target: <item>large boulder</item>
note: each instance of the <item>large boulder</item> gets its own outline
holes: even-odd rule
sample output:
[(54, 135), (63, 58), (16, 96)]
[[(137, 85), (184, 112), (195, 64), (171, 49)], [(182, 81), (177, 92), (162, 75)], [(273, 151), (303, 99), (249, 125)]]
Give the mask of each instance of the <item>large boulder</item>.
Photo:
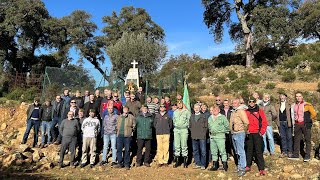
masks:
[(23, 159), (23, 157), (21, 153), (15, 153), (11, 155), (10, 155), (4, 159), (2, 163), (3, 165), (3, 166), (7, 167), (11, 166), (14, 162), (20, 159)]
[(19, 151), (21, 152), (25, 152), (29, 150), (31, 148), (26, 144), (20, 144), (19, 147)]
[(33, 154), (32, 159), (34, 162), (38, 162), (43, 156), (43, 155), (42, 151), (36, 148), (33, 148), (35, 149), (31, 149), (33, 150)]

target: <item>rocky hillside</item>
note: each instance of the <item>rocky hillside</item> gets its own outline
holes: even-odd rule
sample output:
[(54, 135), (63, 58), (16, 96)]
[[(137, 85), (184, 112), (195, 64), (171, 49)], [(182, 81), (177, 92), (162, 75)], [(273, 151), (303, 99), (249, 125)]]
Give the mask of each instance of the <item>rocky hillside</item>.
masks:
[[(41, 149), (37, 148), (31, 148), (32, 138), (32, 133), (30, 134), (27, 145), (19, 145), (25, 130), (26, 122), (25, 124), (26, 117), (25, 112), (27, 108), (27, 104), (23, 103), (19, 106), (8, 108), (0, 108), (0, 114), (2, 114), (0, 121), (0, 173), (0, 179), (75, 179), (73, 178), (82, 179), (171, 179), (229, 179), (235, 179), (237, 174), (233, 173), (235, 167), (233, 160), (229, 160), (229, 171), (227, 172), (220, 170), (216, 172), (210, 172), (206, 170), (198, 170), (192, 169), (192, 164), (186, 169), (180, 167), (175, 169), (171, 166), (163, 168), (157, 168), (156, 163), (152, 163), (150, 168), (142, 167), (136, 168), (133, 160), (131, 170), (117, 169), (112, 169), (109, 165), (101, 167), (97, 165), (93, 168), (86, 167), (82, 169), (78, 167), (75, 169), (68, 167), (61, 169), (57, 167), (59, 145), (51, 145), (46, 148)], [(292, 161), (278, 157), (280, 153), (280, 146), (276, 144), (276, 155), (272, 156), (265, 156), (267, 171), (267, 175), (263, 177), (258, 177), (256, 164), (252, 167), (252, 171), (246, 174), (242, 179), (318, 179), (320, 170), (320, 161), (314, 157), (309, 163), (303, 163), (302, 159), (299, 161)], [(66, 156), (65, 163), (68, 164), (68, 156)], [(318, 123), (315, 129), (319, 129)], [(99, 159), (102, 158), (100, 153)], [(318, 142), (312, 143), (317, 144)]]

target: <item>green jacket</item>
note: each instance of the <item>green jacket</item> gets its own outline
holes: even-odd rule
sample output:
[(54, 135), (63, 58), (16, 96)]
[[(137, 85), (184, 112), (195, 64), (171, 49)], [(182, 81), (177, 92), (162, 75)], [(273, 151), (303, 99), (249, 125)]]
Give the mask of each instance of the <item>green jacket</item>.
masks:
[(136, 121), (137, 135), (137, 139), (152, 139), (152, 135), (153, 121), (153, 117), (150, 113), (146, 113), (145, 116), (141, 113), (140, 113), (137, 118)]
[(209, 130), (210, 137), (221, 138), (225, 138), (225, 133), (229, 132), (229, 123), (226, 117), (223, 115), (219, 113), (215, 119), (213, 115), (210, 116), (208, 120)]
[(178, 109), (174, 111), (173, 118), (173, 123), (175, 128), (180, 129), (188, 129), (189, 127), (189, 121), (191, 114), (187, 109), (182, 109), (182, 111), (181, 111)]

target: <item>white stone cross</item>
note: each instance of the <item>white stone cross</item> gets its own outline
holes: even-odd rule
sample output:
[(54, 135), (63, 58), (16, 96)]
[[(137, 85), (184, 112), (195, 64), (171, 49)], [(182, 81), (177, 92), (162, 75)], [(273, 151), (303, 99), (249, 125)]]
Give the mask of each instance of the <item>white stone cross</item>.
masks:
[(137, 64), (139, 63), (134, 60), (131, 64), (133, 65), (133, 69), (135, 69)]

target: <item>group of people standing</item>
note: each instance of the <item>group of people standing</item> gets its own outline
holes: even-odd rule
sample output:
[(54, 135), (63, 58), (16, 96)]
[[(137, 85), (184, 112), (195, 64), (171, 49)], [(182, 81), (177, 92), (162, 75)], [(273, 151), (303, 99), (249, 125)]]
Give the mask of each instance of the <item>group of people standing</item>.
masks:
[[(289, 104), (286, 94), (280, 94), (278, 103), (274, 105), (270, 102), (270, 94), (264, 94), (261, 101), (257, 92), (245, 103), (242, 98), (236, 98), (231, 101), (227, 99), (222, 100), (218, 95), (210, 108), (199, 101), (195, 103), (192, 109), (187, 109), (182, 100), (182, 96), (178, 94), (175, 103), (171, 101), (169, 96), (159, 99), (145, 96), (140, 87), (137, 93), (126, 91), (120, 100), (119, 93), (104, 89), (104, 97), (99, 96), (101, 91), (97, 90), (92, 95), (88, 90), (82, 97), (80, 91), (76, 91), (75, 96), (70, 97), (68, 88), (64, 90), (63, 96), (57, 95), (54, 101), (46, 100), (43, 106), (39, 104), (39, 99), (35, 98), (33, 104), (27, 109), (27, 127), (22, 142), (26, 143), (30, 130), (34, 126), (34, 147), (38, 147), (38, 132), (41, 124), (42, 141), (39, 148), (46, 148), (50, 143), (61, 144), (59, 166), (64, 167), (63, 161), (66, 150), (71, 152), (70, 165), (76, 167), (80, 162), (80, 168), (89, 164), (92, 168), (96, 163), (97, 149), (99, 142), (103, 143), (102, 150), (102, 158), (99, 164), (103, 166), (109, 163), (107, 158), (110, 148), (112, 152), (111, 167), (130, 169), (131, 162), (130, 153), (136, 152), (136, 167), (143, 166), (150, 167), (153, 146), (156, 145), (155, 159), (159, 167), (169, 166), (169, 154), (173, 154), (174, 169), (182, 164), (186, 168), (191, 157), (189, 152), (192, 152), (194, 160), (194, 168), (204, 170), (208, 165), (208, 158), (212, 165), (208, 170), (213, 171), (219, 170), (219, 158), (222, 163), (222, 168), (227, 172), (229, 156), (233, 156), (237, 165), (237, 176), (242, 176), (251, 169), (253, 159), (257, 164), (260, 175), (266, 175), (265, 169), (264, 154), (275, 155), (275, 149), (272, 125), (274, 121), (279, 128), (281, 139), (281, 157), (287, 157), (291, 159), (299, 159), (300, 143), (303, 134), (306, 146), (304, 162), (310, 161), (311, 145), (311, 127), (316, 118), (316, 113), (312, 105), (304, 100), (301, 92), (295, 93), (295, 103)], [(87, 164), (87, 155), (90, 155), (90, 162)], [(188, 144), (191, 139), (192, 147)], [(78, 146), (78, 151), (76, 159), (76, 150)], [(145, 148), (143, 157), (143, 148)]]

